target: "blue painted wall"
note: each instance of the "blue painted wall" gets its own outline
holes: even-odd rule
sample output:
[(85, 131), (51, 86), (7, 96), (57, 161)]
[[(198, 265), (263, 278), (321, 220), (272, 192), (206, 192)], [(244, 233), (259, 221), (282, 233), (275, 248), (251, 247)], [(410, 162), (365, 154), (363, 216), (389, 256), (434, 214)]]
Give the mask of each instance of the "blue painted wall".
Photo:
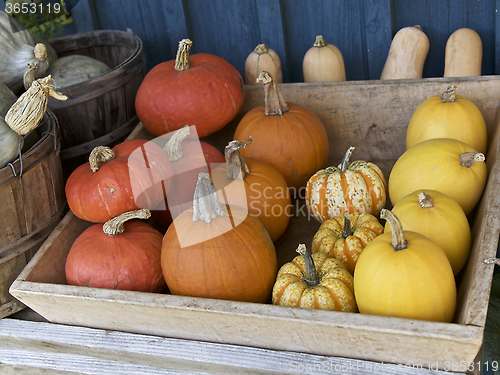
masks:
[(316, 35), (322, 34), (326, 41), (337, 46), (345, 58), (347, 80), (379, 79), (394, 34), (401, 28), (419, 24), (430, 39), (430, 49), (424, 68), (424, 77), (441, 77), (444, 71), (444, 54), (446, 42), (451, 33), (459, 28), (468, 27), (478, 31), (483, 43), (483, 76), (500, 72), (500, 53), (497, 48), (500, 29), (497, 10), (500, 0), (260, 0), (81, 0), (71, 11), (74, 22), (64, 27), (64, 35), (97, 29), (132, 30), (144, 43), (149, 69), (161, 62), (174, 58), (179, 40), (187, 37), (193, 41), (192, 53), (201, 52), (213, 53), (226, 59), (243, 74), (245, 59), (258, 43), (265, 43), (279, 54), (283, 66), (284, 82), (299, 82), (303, 81), (302, 60), (307, 50), (313, 45)]

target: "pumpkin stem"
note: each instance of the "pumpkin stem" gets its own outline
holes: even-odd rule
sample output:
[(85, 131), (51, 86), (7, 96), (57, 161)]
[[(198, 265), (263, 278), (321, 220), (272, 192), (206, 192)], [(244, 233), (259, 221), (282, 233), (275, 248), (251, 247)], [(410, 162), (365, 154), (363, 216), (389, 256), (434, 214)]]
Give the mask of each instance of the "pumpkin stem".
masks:
[(413, 27), (421, 31), (423, 31), (422, 27), (419, 25), (414, 25)]
[(433, 198), (429, 195), (424, 192), (421, 192), (418, 196), (418, 202), (422, 208), (432, 208), (433, 206)]
[(240, 142), (236, 140), (230, 141), (228, 145), (225, 148), (226, 172), (226, 176), (227, 180), (233, 180), (239, 178), (240, 176), (244, 179), (246, 175), (250, 174), (249, 168), (238, 149), (243, 148), (252, 143), (252, 139), (250, 137)]
[(54, 91), (51, 84), (52, 79), (50, 75), (46, 77), (38, 79), (32, 82), (28, 90), (24, 92), (10, 108), (5, 116), (4, 120), (12, 130), (21, 135), (25, 135), (38, 126), (44, 115), (47, 109), (48, 95), (53, 96), (59, 100), (66, 100), (67, 97)]
[(442, 100), (443, 103), (454, 102), (456, 101), (456, 88), (458, 88), (454, 85), (449, 85), (446, 91), (440, 96)]
[(341, 173), (346, 171), (348, 167), (350, 158), (351, 158), (352, 154), (355, 149), (355, 147), (351, 146), (346, 152), (346, 153), (341, 163), (340, 167), (340, 171)]
[(303, 257), (305, 265), (305, 281), (308, 286), (315, 286), (319, 284), (319, 278), (315, 264), (311, 255), (307, 250), (305, 244), (300, 244), (296, 250), (296, 252), (300, 254)]
[(319, 47), (317, 48), (325, 47), (327, 44), (322, 35), (317, 35), (316, 38), (315, 43), (314, 41), (313, 47)]
[(115, 157), (115, 153), (110, 147), (106, 146), (96, 146), (91, 152), (89, 156), (89, 162), (91, 170), (95, 173), (99, 170), (99, 166), (98, 163), (101, 162), (105, 162), (114, 158)]
[(171, 138), (169, 140), (164, 147), (164, 150), (168, 157), (171, 162), (179, 160), (182, 157), (181, 142), (190, 135), (190, 129), (189, 125), (185, 125), (185, 126), (175, 131)]
[(269, 49), (267, 45), (265, 44), (258, 44), (255, 48), (253, 52), (260, 56), (260, 55), (268, 53)]
[(193, 201), (193, 221), (203, 220), (207, 223), (209, 223), (214, 219), (220, 216), (225, 216), (226, 214), (222, 209), (220, 204), (218, 195), (215, 186), (211, 180), (209, 173), (199, 173)]
[(290, 110), (284, 98), (275, 81), (269, 72), (263, 70), (259, 75), (256, 81), (258, 83), (262, 82), (264, 84), (265, 98), (265, 116), (276, 115), (281, 115)]
[(141, 209), (137, 210), (126, 212), (114, 218), (109, 220), (103, 224), (103, 231), (106, 235), (111, 236), (115, 236), (123, 233), (125, 228), (124, 225), (125, 222), (132, 219), (147, 219), (151, 217), (151, 212), (147, 209)]
[(182, 39), (179, 43), (179, 45), (176, 57), (175, 64), (175, 70), (181, 72), (179, 71), (184, 71), (190, 68), (189, 57), (189, 52), (192, 45), (192, 41), (189, 39)]
[(466, 152), (460, 155), (460, 165), (463, 166), (470, 168), (473, 164), (475, 162), (483, 162), (485, 161), (485, 157), (483, 153), (477, 152)]
[(344, 224), (343, 229), (342, 238), (345, 239), (351, 236), (352, 236), (352, 230), (350, 216), (348, 212), (345, 212), (344, 215)]
[(392, 232), (392, 239), (391, 244), (396, 251), (403, 250), (407, 248), (407, 241), (405, 237), (401, 222), (394, 213), (386, 209), (382, 209), (380, 214), (380, 218), (388, 221)]

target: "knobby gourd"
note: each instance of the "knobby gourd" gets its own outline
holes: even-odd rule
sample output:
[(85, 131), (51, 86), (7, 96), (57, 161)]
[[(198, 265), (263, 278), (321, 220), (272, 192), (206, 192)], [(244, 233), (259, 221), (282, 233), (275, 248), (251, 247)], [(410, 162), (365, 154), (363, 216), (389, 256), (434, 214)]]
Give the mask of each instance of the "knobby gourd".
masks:
[(359, 312), (365, 314), (444, 322), (452, 322), (455, 312), (457, 296), (456, 286), (452, 268), (444, 251), (433, 241), (421, 234), (415, 232), (404, 230), (397, 216), (387, 209), (382, 209), (381, 218), (387, 220), (391, 227), (391, 231), (378, 236), (365, 247), (358, 260), (354, 274), (354, 289)]
[(318, 170), (326, 166), (329, 153), (329, 146), (328, 137), (324, 126), (318, 117), (311, 111), (305, 107), (291, 102), (286, 102), (273, 77), (267, 72), (262, 72), (258, 79), (264, 83), (265, 99), (265, 104), (248, 111), (239, 122), (234, 135), (234, 139), (240, 142), (251, 137), (253, 141), (251, 145), (240, 151), (244, 158), (250, 157), (264, 161), (270, 164), (280, 172), (289, 186), (296, 189), (303, 187), (311, 176)]
[(341, 81), (346, 81), (346, 76), (344, 60), (339, 48), (332, 44), (327, 43), (324, 39), (322, 35), (318, 35), (313, 46), (305, 53), (303, 60), (303, 70), (304, 82), (318, 82)]
[(353, 274), (360, 254), (367, 245), (375, 238), (384, 232), (384, 228), (375, 216), (367, 213), (357, 214), (350, 214), (346, 213), (342, 216), (338, 216), (323, 222), (318, 230), (315, 234), (312, 241), (312, 253), (323, 252), (339, 260), (346, 265), (349, 272)]
[(290, 262), (283, 265), (279, 271), (273, 289), (273, 304), (277, 305), (347, 312), (357, 312), (356, 302), (354, 297), (353, 278), (343, 263), (325, 253), (316, 253), (311, 255), (307, 250), (305, 245), (301, 243), (296, 250), (300, 255), (296, 257)]
[(383, 173), (376, 164), (365, 161), (358, 161), (350, 162), (350, 158), (355, 148), (351, 146), (347, 151), (341, 163), (337, 168), (333, 166), (319, 170), (308, 180), (306, 187), (306, 195), (305, 199), (307, 207), (311, 215), (321, 222), (339, 216), (343, 216), (345, 212), (350, 213), (369, 213), (376, 216), (385, 205), (387, 197), (387, 184)]

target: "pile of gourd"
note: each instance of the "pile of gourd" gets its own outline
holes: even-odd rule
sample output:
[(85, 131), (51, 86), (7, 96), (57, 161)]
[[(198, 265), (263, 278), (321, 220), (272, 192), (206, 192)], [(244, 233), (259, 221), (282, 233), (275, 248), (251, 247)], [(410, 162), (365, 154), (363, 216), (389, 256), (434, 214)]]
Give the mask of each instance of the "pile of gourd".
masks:
[[(125, 141), (113, 148), (99, 147), (93, 150), (87, 163), (76, 169), (67, 180), (66, 193), (69, 207), (77, 217), (95, 223), (80, 235), (71, 248), (66, 261), (67, 283), (74, 285), (155, 292), (166, 292), (181, 295), (384, 315), (450, 322), (453, 318), (456, 301), (455, 277), (465, 265), (470, 249), (470, 231), (467, 216), (478, 202), (486, 181), (484, 154), (486, 147), (486, 127), (480, 111), (451, 87), (441, 97), (431, 97), (416, 110), (408, 127), (407, 150), (395, 163), (388, 182), (378, 165), (364, 161), (349, 161), (355, 149), (349, 146), (339, 167), (327, 167), (329, 148), (327, 133), (318, 117), (305, 107), (285, 100), (272, 74), (266, 71), (260, 72), (256, 79), (265, 92), (265, 103), (243, 115), (223, 154), (208, 143), (199, 140), (219, 130), (233, 120), (243, 105), (245, 90), (242, 78), (233, 66), (220, 57), (204, 53), (188, 55), (192, 42), (186, 38), (180, 42), (176, 59), (159, 64), (146, 75), (136, 95), (136, 111), (143, 125), (157, 139)], [(274, 242), (283, 235), (290, 221), (291, 200), (289, 189), (305, 187), (307, 209), (321, 224), (313, 240), (310, 254), (304, 244), (298, 244), (298, 256), (278, 270)], [(386, 210), (388, 196), (394, 207), (392, 211)], [(379, 218), (387, 220), (385, 232)]]
[[(487, 143), (487, 128), (482, 114), (472, 102), (456, 94), (456, 87), (452, 85), (444, 93), (425, 100), (415, 111), (407, 128), (406, 151), (398, 158), (391, 171), (388, 183), (388, 195), (393, 206), (392, 211), (384, 210), (386, 189), (385, 179), (377, 166), (363, 161), (347, 163), (353, 148), (349, 149), (341, 165), (318, 171), (309, 179), (306, 189), (306, 202), (312, 215), (322, 223), (312, 242), (313, 260), (306, 260), (311, 256), (303, 249), (299, 249), (304, 260), (297, 258), (292, 262), (300, 269), (290, 272), (288, 263), (280, 272), (284, 278), (274, 296), (276, 302), (288, 305), (304, 305), (302, 293), (311, 288), (315, 289), (316, 296), (306, 298), (306, 307), (327, 308), (332, 294), (335, 300), (349, 300), (344, 311), (352, 311), (358, 308), (361, 313), (448, 322), (452, 321), (455, 312), (457, 295), (455, 279), (467, 262), (471, 245), (471, 233), (467, 217), (478, 203), (486, 183), (487, 173), (485, 158)], [(324, 255), (313, 257), (321, 252), (342, 261), (353, 276), (346, 282), (352, 294), (346, 294), (344, 285), (337, 292), (330, 287), (329, 299), (325, 298), (321, 277), (315, 276), (314, 264), (324, 272)], [(386, 220), (385, 234), (375, 217), (366, 215), (379, 215)], [(293, 282), (303, 282), (301, 293), (294, 289), (290, 274), (295, 275)], [(366, 216), (361, 221), (358, 216), (359, 212)]]

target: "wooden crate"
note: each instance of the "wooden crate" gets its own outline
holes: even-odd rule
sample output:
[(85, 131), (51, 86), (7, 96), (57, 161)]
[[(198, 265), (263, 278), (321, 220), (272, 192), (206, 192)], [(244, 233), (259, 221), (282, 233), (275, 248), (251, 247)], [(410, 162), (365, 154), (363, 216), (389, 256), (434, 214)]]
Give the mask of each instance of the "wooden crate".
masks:
[[(500, 104), (500, 76), (451, 79), (442, 78), (399, 81), (375, 81), (280, 85), (285, 99), (307, 106), (320, 117), (326, 127), (330, 143), (330, 164), (338, 164), (349, 145), (357, 147), (352, 159), (371, 160), (380, 165), (388, 177), (392, 164), (404, 152), (406, 126), (418, 105), (429, 96), (440, 94), (451, 83), (458, 85), (458, 93), (474, 102), (483, 113), (488, 127), (489, 146), (486, 158), (489, 174), (488, 182), (478, 207), (470, 216), (473, 238), (471, 254), (466, 268), (458, 277), (459, 290), (457, 311), (453, 323), (445, 323), (286, 307), (270, 305), (168, 295), (67, 286), (64, 274), (64, 262), (72, 242), (89, 224), (68, 213), (10, 288), (12, 295), (52, 322), (170, 337), (344, 357), (445, 369), (447, 365), (473, 362), (481, 347), (494, 266), (483, 261), (496, 255), (500, 229), (500, 199), (497, 187), (500, 179), (498, 108)], [(309, 217), (300, 198), (296, 203), (288, 230), (276, 243), (279, 264), (293, 259), (298, 242), (309, 244), (320, 223)], [(247, 94), (241, 114), (263, 102), (263, 88), (258, 86), (247, 86)], [(208, 139), (220, 148), (232, 137), (236, 121)], [(151, 137), (144, 130), (138, 127), (130, 137)]]

